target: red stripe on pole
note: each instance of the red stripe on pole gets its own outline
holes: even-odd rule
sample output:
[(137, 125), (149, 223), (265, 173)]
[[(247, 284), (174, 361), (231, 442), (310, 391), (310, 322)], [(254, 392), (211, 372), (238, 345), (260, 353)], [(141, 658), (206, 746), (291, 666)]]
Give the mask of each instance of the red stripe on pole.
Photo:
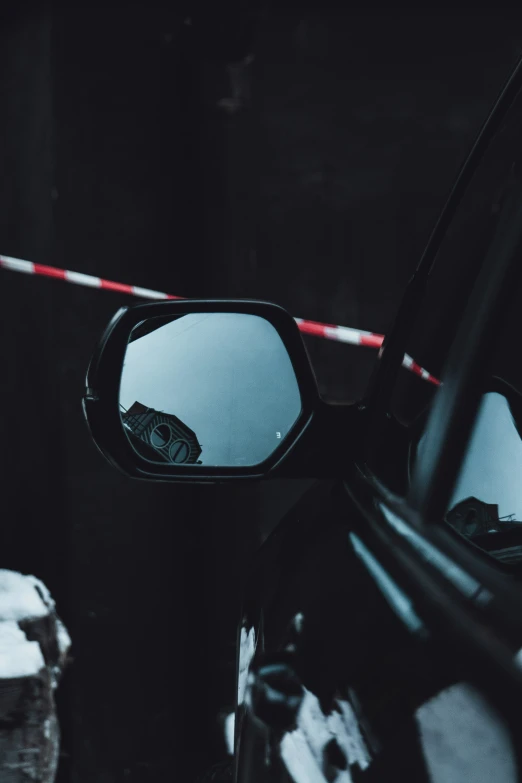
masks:
[(360, 339), (360, 343), (362, 346), (376, 348), (380, 348), (382, 344), (384, 339), (384, 335), (374, 334), (370, 334), (368, 335), (361, 335)]
[(40, 275), (47, 276), (60, 279), (65, 279), (65, 270), (50, 266), (34, 263), (34, 274)]
[(134, 293), (133, 286), (126, 284), (111, 281), (102, 279), (100, 281), (100, 287), (103, 289), (110, 290), (133, 295)]
[(326, 337), (326, 329), (331, 328), (335, 329), (337, 327), (334, 325), (326, 324), (322, 324), (317, 322), (311, 321), (303, 320), (298, 323), (299, 330), (303, 332), (309, 334), (317, 336)]

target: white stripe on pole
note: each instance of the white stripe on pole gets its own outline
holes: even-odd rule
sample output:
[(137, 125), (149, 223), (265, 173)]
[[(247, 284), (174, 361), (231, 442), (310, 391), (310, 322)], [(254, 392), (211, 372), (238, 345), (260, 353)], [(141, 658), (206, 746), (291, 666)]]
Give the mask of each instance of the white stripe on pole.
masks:
[(98, 277), (81, 273), (65, 270), (65, 279), (69, 282), (80, 285), (97, 288), (101, 287), (101, 279)]
[(165, 293), (135, 286), (133, 286), (133, 291), (136, 296), (145, 298), (156, 299), (168, 299), (169, 295)]
[(11, 270), (30, 274), (34, 273), (34, 264), (29, 261), (18, 259), (2, 255), (0, 259), (4, 267)]
[(325, 327), (324, 331), (326, 338), (353, 345), (360, 345), (361, 339), (361, 332), (347, 327), (336, 326), (338, 327)]

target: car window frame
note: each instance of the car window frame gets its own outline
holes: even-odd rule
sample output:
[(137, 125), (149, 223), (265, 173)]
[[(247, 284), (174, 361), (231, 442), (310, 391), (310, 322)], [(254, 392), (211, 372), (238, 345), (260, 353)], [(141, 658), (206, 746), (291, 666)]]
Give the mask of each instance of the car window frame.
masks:
[[(350, 482), (344, 486), (362, 513), (363, 523), (357, 531), (400, 584), (408, 586), (409, 594), (417, 596), (419, 606), (427, 609), (439, 630), (443, 628), (474, 656), (470, 669), (485, 688), (503, 711), (518, 716), (518, 700), (522, 695), (522, 668), (514, 650), (514, 638), (520, 653), (522, 633), (522, 582), (511, 577), (504, 565), (451, 529), (444, 521), (445, 503), (457, 478), (480, 404), (481, 388), (477, 381), (485, 371), (484, 351), (491, 350), (499, 327), (501, 306), (512, 288), (513, 274), (522, 274), (522, 269), (508, 247), (504, 247), (503, 264), (497, 264), (498, 241), (508, 224), (518, 223), (520, 230), (511, 240), (522, 245), (522, 182), (517, 182), (515, 203), (504, 204), (493, 239), (482, 261), (480, 271), (469, 281), (473, 291), (460, 323), (441, 377), (442, 381), (427, 417), (432, 436), (441, 434), (435, 406), (446, 408), (445, 436), (452, 434), (445, 447), (439, 442), (436, 457), (415, 466), (412, 484), (403, 496), (396, 495), (379, 479), (362, 454)], [(383, 383), (377, 398), (366, 399), (367, 439), (376, 423), (391, 419), (389, 403), (396, 375), (400, 371), (406, 340), (423, 299), (415, 297), (423, 290), (418, 274), (426, 280), (444, 234), (436, 231), (442, 223), (440, 218), (398, 314), (398, 321), (389, 340), (387, 365), (377, 367), (374, 384)], [(482, 131), (489, 135), (479, 155), (469, 156), (445, 208), (445, 224), (449, 226), (448, 209), (453, 214), (461, 198), (452, 199), (464, 173), (466, 181), (459, 195), (463, 193), (491, 139), (515, 100), (519, 98), (522, 85), (521, 59)], [(477, 581), (477, 596), (472, 599), (451, 583), (451, 569)], [(449, 475), (444, 463), (450, 445), (457, 448)], [(402, 530), (390, 523), (387, 512), (402, 523)], [(422, 548), (433, 553), (431, 560), (422, 554)], [(500, 115), (494, 116), (500, 102), (503, 106)], [(471, 152), (476, 151), (480, 136)]]
[[(522, 582), (509, 579), (509, 569), (462, 536), (456, 534), (444, 520), (446, 508), (463, 462), (479, 408), (489, 369), (488, 358), (493, 352), (504, 309), (515, 289), (514, 278), (522, 275), (522, 180), (513, 193), (514, 202), (499, 223), (496, 235), (504, 246), (504, 256), (497, 252), (500, 245), (493, 240), (471, 294), (442, 375), (442, 381), (429, 412), (425, 433), (433, 442), (432, 453), (427, 449), (414, 466), (411, 486), (405, 497), (386, 505), (400, 508), (400, 517), (454, 564), (479, 583), (483, 589), (500, 600), (506, 615), (497, 625), (517, 625), (522, 632)], [(508, 228), (514, 231), (504, 243)]]
[(379, 359), (370, 378), (363, 404), (367, 412), (369, 434), (378, 429), (380, 423), (388, 414), (397, 375), (401, 370), (409, 336), (415, 325), (415, 321), (421, 309), (431, 270), (437, 262), (437, 256), (463, 197), (485, 155), (511, 108), (522, 93), (522, 55), (518, 60), (484, 122), (460, 169), (432, 231), (417, 267), (407, 286), (391, 328), (387, 333), (379, 352)]
[(522, 275), (522, 265), (518, 259), (522, 254), (522, 181), (513, 183), (509, 203), (505, 204), (492, 242), (488, 250), (448, 355), (442, 375), (442, 384), (437, 391), (429, 412), (425, 430), (426, 441), (432, 446), (415, 463), (407, 497), (407, 503), (420, 512), (423, 518), (434, 523), (443, 518), (461, 466), (477, 415), (484, 388), (488, 383), (489, 359), (494, 349), (502, 315), (506, 307), (516, 279)]

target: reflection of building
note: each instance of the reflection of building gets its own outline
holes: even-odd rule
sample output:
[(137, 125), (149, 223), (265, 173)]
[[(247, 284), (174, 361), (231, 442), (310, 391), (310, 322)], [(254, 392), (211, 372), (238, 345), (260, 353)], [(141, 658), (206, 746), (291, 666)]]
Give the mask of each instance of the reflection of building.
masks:
[(498, 505), (485, 503), (474, 497), (469, 497), (455, 505), (451, 510), (447, 512), (445, 517), (447, 522), (459, 532), (467, 536), (475, 536), (491, 532), (496, 532), (505, 531), (514, 528), (520, 529), (520, 523), (508, 520), (500, 520), (498, 516)]
[(146, 406), (136, 401), (127, 411), (121, 410), (122, 422), (127, 431), (134, 436), (130, 438), (134, 446), (138, 447), (139, 438), (142, 454), (148, 458), (153, 460), (159, 457), (167, 462), (176, 464), (187, 463), (197, 463), (202, 450), (195, 433), (175, 415), (162, 412)]

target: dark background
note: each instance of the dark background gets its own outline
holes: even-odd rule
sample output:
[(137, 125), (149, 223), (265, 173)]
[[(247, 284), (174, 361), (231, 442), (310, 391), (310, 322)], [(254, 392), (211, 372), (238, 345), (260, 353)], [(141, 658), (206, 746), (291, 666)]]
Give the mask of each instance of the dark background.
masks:
[[(0, 253), (191, 297), (240, 296), (273, 299), (297, 316), (385, 333), (461, 160), (522, 48), (522, 14), (509, 6), (471, 9), (349, 7), (343, 13), (324, 3), (290, 8), (216, 3), (212, 19), (196, 4), (35, 7), (27, 3), (0, 18)], [(132, 303), (125, 296), (0, 270), (1, 372), (0, 393), (1, 567), (35, 573), (48, 584), (74, 640), (73, 661), (60, 689), (59, 704), (64, 734), (60, 782), (104, 783), (188, 780), (221, 752), (214, 728), (217, 709), (233, 702), (233, 650), (242, 571), (249, 555), (306, 486), (305, 482), (276, 482), (242, 488), (173, 486), (133, 482), (110, 469), (89, 439), (80, 404), (85, 370), (96, 339), (117, 307)], [(322, 394), (340, 400), (361, 396), (375, 353), (306, 337)], [(233, 95), (228, 61), (252, 52), (256, 57), (241, 76), (245, 106), (232, 113), (221, 102)]]

